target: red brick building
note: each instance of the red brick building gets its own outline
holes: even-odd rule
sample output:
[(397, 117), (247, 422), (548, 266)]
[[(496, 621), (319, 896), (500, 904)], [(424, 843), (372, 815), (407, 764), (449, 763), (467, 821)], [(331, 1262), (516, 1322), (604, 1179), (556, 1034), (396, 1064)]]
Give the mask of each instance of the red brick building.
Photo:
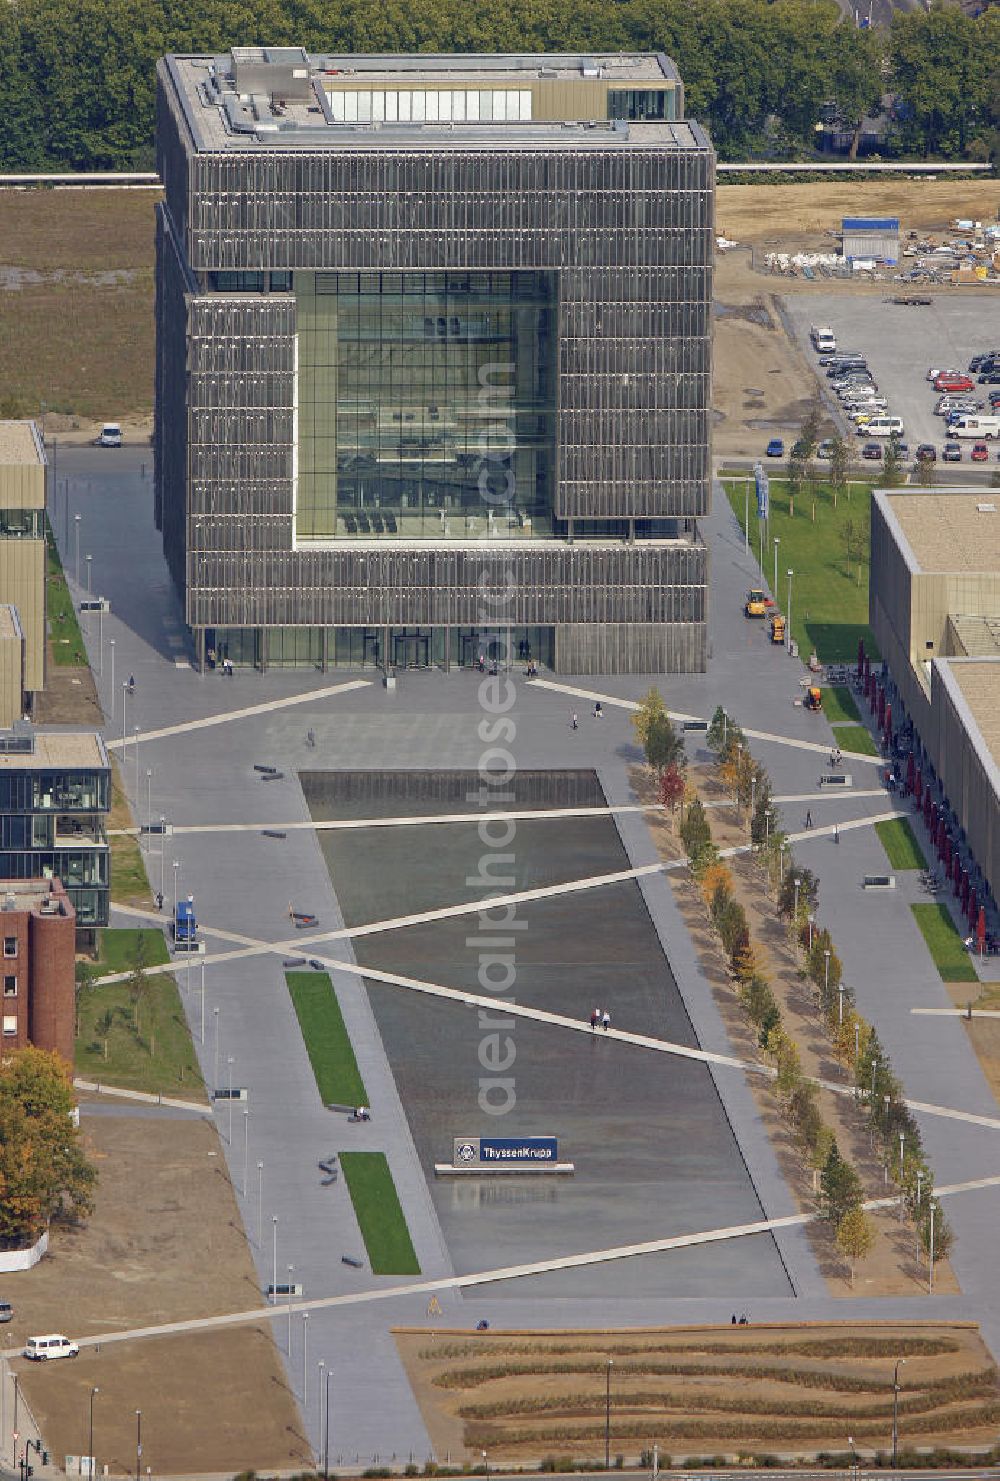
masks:
[(72, 1066), (75, 1040), (75, 910), (60, 880), (0, 881), (0, 939), (2, 943), (2, 1028), (0, 1053), (31, 1045), (41, 1049), (58, 1051)]

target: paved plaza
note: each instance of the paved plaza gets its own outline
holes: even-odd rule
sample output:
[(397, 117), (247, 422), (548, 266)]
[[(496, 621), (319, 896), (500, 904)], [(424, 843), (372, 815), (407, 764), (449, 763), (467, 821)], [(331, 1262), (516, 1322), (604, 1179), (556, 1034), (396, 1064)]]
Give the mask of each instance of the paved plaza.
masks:
[[(719, 702), (745, 727), (780, 796), (788, 832), (800, 835), (807, 806), (819, 826), (796, 842), (797, 857), (820, 875), (820, 917), (830, 928), (861, 1011), (875, 1022), (911, 1100), (939, 1109), (919, 1117), (939, 1185), (962, 1185), (1000, 1176), (999, 1112), (958, 1019), (912, 1012), (949, 1003), (909, 910), (913, 887), (901, 877), (896, 892), (863, 892), (861, 877), (887, 869), (871, 820), (894, 811), (871, 758), (851, 758), (852, 792), (832, 799), (816, 792), (833, 731), (795, 703), (803, 670), (741, 618), (741, 595), (757, 574), (724, 498), (702, 528), (712, 550), (711, 669), (705, 677), (515, 680), (511, 750), (519, 775), (587, 773), (597, 778), (596, 812), (517, 821), (516, 884), (529, 926), (516, 1002), (528, 1017), (517, 1019), (518, 1130), (571, 1136), (581, 1176), (569, 1190), (531, 1186), (530, 1201), (433, 1185), (428, 1162), (448, 1159), (451, 1136), (490, 1129), (465, 1124), (474, 1104), (476, 1009), (418, 987), (479, 991), (465, 942), (477, 903), (465, 884), (475, 836), (453, 794), (324, 798), (324, 773), (472, 773), (481, 765), (479, 678), (469, 673), (405, 673), (389, 694), (374, 674), (285, 670), (198, 675), (190, 665), (181, 616), (152, 525), (152, 490), (135, 453), (59, 452), (70, 519), (57, 499), (55, 522), (72, 582), (75, 530), (112, 611), (84, 633), (109, 718), (107, 730), (139, 818), (165, 816), (175, 831), (148, 856), (152, 887), (193, 893), (206, 933), (206, 1034), (201, 1044), (199, 968), (178, 974), (206, 1080), (228, 1071), (250, 1092), (246, 1164), (242, 1134), (224, 1146), (263, 1288), (291, 1265), (306, 1298), (338, 1302), (309, 1311), (307, 1432), (319, 1442), (317, 1360), (331, 1365), (331, 1464), (428, 1457), (431, 1446), (388, 1328), (395, 1324), (598, 1325), (728, 1319), (737, 1306), (758, 1319), (949, 1315), (975, 1318), (1000, 1354), (1000, 1303), (991, 1267), (1000, 1191), (993, 1183), (947, 1197), (962, 1296), (842, 1303), (829, 1298), (678, 910), (628, 775), (637, 759), (629, 707), (655, 681), (675, 713), (708, 717)], [(353, 1126), (321, 1106), (280, 963), (296, 952), (328, 961), (373, 1109), (372, 1122)], [(322, 1188), (317, 1159), (348, 1147), (386, 1152), (423, 1274), (410, 1283), (346, 1266), (341, 1256), (364, 1252), (345, 1185)], [(472, 1285), (475, 1274), (712, 1231), (729, 1232), (707, 1243)], [(623, 1037), (591, 1045), (578, 1010), (592, 998), (610, 1007)], [(304, 1323), (296, 1313), (288, 1378), (302, 1396)], [(316, 932), (292, 933), (288, 904), (317, 914)], [(340, 831), (314, 824), (372, 820), (384, 826)], [(427, 1318), (428, 1282), (436, 1283), (443, 1316)], [(284, 777), (264, 784), (254, 765), (277, 765)], [(641, 1046), (640, 1038), (677, 1043), (677, 1053)], [(534, 794), (506, 806), (545, 811)], [(592, 719), (592, 694), (604, 698), (605, 719)], [(126, 700), (121, 684), (132, 673), (137, 692)], [(450, 824), (413, 821), (458, 814)]]

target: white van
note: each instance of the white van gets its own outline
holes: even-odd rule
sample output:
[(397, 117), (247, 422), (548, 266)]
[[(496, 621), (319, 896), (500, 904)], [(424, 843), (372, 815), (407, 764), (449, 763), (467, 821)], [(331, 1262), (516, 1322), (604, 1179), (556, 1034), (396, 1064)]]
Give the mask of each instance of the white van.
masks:
[(60, 1333), (29, 1337), (22, 1355), (28, 1359), (39, 1361), (78, 1356), (80, 1348), (77, 1344)]
[(824, 325), (813, 325), (810, 329), (810, 336), (813, 347), (816, 352), (822, 354), (831, 354), (836, 352), (836, 339), (831, 327)]
[(1000, 437), (1000, 416), (970, 414), (958, 417), (949, 427), (949, 436), (989, 440)]
[(95, 446), (107, 448), (121, 448), (123, 444), (123, 437), (121, 425), (112, 423), (102, 425), (102, 431), (94, 441)]
[(867, 423), (865, 428), (867, 435), (874, 437), (902, 437), (904, 429), (902, 418), (879, 415), (871, 418)]

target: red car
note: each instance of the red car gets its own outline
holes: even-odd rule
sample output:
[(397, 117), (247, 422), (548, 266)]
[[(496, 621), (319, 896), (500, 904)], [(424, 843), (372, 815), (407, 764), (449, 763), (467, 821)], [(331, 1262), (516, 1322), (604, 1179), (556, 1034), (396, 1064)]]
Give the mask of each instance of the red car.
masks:
[(958, 392), (973, 391), (974, 383), (968, 375), (957, 373), (944, 372), (936, 377), (933, 383), (935, 389), (941, 392)]
[(976, 462), (987, 462), (989, 458), (989, 454), (987, 446), (985, 442), (980, 441), (974, 444), (971, 453), (971, 461)]

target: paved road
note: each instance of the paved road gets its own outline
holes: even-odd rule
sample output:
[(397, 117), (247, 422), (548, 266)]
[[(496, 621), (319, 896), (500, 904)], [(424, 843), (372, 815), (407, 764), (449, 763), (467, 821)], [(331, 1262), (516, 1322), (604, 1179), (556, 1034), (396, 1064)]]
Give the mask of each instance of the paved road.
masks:
[[(234, 1082), (251, 1086), (250, 1186), (242, 1207), (263, 1286), (272, 1274), (272, 1214), (277, 1216), (278, 1269), (292, 1262), (309, 1298), (347, 1298), (357, 1303), (314, 1313), (309, 1353), (335, 1368), (337, 1455), (428, 1455), (429, 1441), (388, 1331), (388, 1321), (422, 1321), (423, 1300), (402, 1295), (373, 1300), (385, 1282), (340, 1265), (340, 1253), (361, 1243), (346, 1191), (319, 1188), (314, 1160), (347, 1136), (386, 1149), (426, 1279), (448, 1283), (455, 1275), (347, 936), (334, 943), (334, 980), (372, 1102), (380, 1107), (377, 1125), (346, 1129), (317, 1104), (301, 1037), (274, 961), (273, 945), (286, 939), (288, 898), (319, 911), (325, 931), (343, 931), (315, 832), (303, 825), (279, 843), (247, 834), (194, 833), (161, 840), (168, 897), (176, 859), (179, 889), (195, 891), (204, 919), (224, 923), (234, 937), (270, 946), (208, 956), (208, 1034), (199, 1049), (207, 1079), (232, 1056)], [(151, 770), (152, 813), (184, 827), (258, 819), (265, 828), (310, 821), (295, 773), (315, 766), (393, 768), (478, 766), (476, 680), (468, 675), (404, 675), (394, 697), (373, 685), (316, 697), (311, 691), (339, 686), (302, 670), (200, 677), (176, 664), (186, 650), (177, 607), (151, 528), (150, 494), (125, 455), (85, 450), (60, 457), (60, 478), (70, 476), (70, 512), (84, 513), (82, 550), (94, 554), (94, 589), (112, 596), (112, 614), (105, 620), (104, 693), (112, 710), (107, 640), (116, 638), (117, 680), (133, 671), (138, 686), (124, 723), (161, 734), (138, 747), (138, 811), (145, 813), (145, 771)], [(831, 822), (841, 806), (843, 843), (831, 849), (829, 824), (797, 843), (798, 855), (821, 875), (821, 918), (830, 925), (863, 1011), (874, 1018), (913, 1099), (983, 1119), (984, 1125), (922, 1115), (927, 1143), (943, 1183), (973, 1183), (1000, 1170), (995, 1106), (958, 1020), (920, 1018), (910, 1008), (948, 1006), (946, 997), (910, 915), (906, 891), (867, 897), (858, 886), (863, 873), (885, 872), (883, 851), (870, 825), (845, 833), (846, 823), (886, 811), (883, 795), (823, 802)], [(816, 790), (818, 756), (833, 744), (827, 722), (796, 707), (802, 668), (746, 629), (738, 597), (756, 573), (723, 499), (704, 527), (713, 557), (710, 674), (658, 680), (675, 712), (706, 716), (721, 701), (751, 732), (781, 795), (798, 800)], [(516, 753), (519, 768), (595, 767), (611, 808), (633, 806), (628, 768), (637, 757), (626, 710), (608, 706), (605, 719), (569, 732), (569, 714), (580, 702), (560, 688), (518, 685)], [(731, 1057), (731, 1047), (668, 887), (642, 812), (620, 811), (615, 823), (670, 964), (702, 1050)], [(892, 1319), (937, 1312), (983, 1319), (986, 1335), (1000, 1352), (1000, 1297), (992, 1273), (1000, 1192), (990, 1187), (950, 1200), (963, 1297), (859, 1302), (851, 1309)], [(504, 1298), (503, 1320), (527, 1326), (728, 1319), (736, 1292), (691, 1301), (658, 1297), (608, 1302), (597, 1281), (584, 1300)], [(714, 1080), (769, 1223), (795, 1213), (743, 1076), (720, 1069)], [(757, 1320), (843, 1316), (843, 1304), (829, 1300), (801, 1227), (788, 1226), (775, 1234), (796, 1297), (762, 1297), (752, 1303)], [(492, 1305), (487, 1287), (468, 1305), (458, 1293), (443, 1295), (444, 1322), (468, 1327)], [(623, 677), (599, 685), (608, 698), (635, 703), (650, 681)], [(263, 787), (252, 779), (253, 762), (280, 763), (286, 780)], [(301, 1392), (302, 1340), (296, 1334), (288, 1375)], [(242, 1187), (242, 1147), (226, 1147), (235, 1186)], [(237, 709), (256, 711), (242, 720), (186, 728)], [(123, 755), (126, 784), (137, 786), (133, 743)], [(123, 697), (116, 691), (110, 735), (121, 735)], [(306, 1421), (316, 1439), (319, 1419), (313, 1383)], [(787, 826), (798, 830), (803, 805), (787, 802)], [(198, 1040), (198, 993), (187, 1004)], [(154, 888), (161, 865), (154, 842), (150, 862)], [(260, 1201), (254, 1171), (263, 1162)], [(590, 679), (570, 687), (589, 693)]]

